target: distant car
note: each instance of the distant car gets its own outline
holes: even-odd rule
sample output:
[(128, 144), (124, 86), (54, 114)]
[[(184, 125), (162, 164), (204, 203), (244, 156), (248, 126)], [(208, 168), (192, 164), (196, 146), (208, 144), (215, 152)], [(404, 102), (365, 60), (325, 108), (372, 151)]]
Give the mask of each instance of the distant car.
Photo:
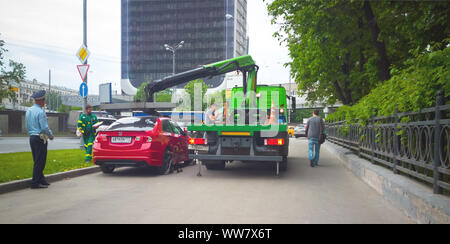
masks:
[(295, 138), (302, 137), (306, 137), (305, 125), (301, 124), (296, 127), (295, 126), (294, 133)]
[(104, 173), (112, 173), (116, 167), (120, 166), (135, 167), (153, 167), (157, 169), (160, 174), (165, 174), (181, 164), (189, 160), (188, 145), (189, 139), (185, 132), (174, 122), (168, 118), (152, 116), (144, 117), (131, 117), (119, 119), (104, 131), (99, 132), (94, 143), (93, 150), (93, 160), (94, 164), (99, 165)]
[(0, 136), (4, 135), (3, 134), (1, 129), (0, 132)]
[(289, 126), (288, 129), (288, 136), (293, 137), (294, 137), (295, 127), (293, 126)]

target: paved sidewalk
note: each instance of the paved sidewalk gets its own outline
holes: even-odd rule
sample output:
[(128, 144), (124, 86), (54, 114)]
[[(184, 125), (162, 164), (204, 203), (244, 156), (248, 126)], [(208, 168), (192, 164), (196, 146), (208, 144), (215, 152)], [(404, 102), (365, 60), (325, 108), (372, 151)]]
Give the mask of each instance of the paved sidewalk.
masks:
[(310, 168), (307, 156), (307, 142), (303, 139), (293, 139), (290, 143), (290, 152), (288, 170), (277, 177), (275, 164), (260, 163), (246, 164), (238, 162), (227, 166), (224, 171), (209, 171), (202, 169), (203, 177), (197, 177), (197, 166), (186, 167), (182, 173), (159, 176), (154, 171), (131, 168), (124, 168), (111, 175), (97, 173), (53, 183), (48, 189), (40, 190), (27, 189), (0, 195), (0, 223), (181, 223), (203, 224), (208, 223), (247, 223), (251, 224), (280, 223), (414, 223), (375, 191), (343, 167), (335, 156), (323, 148), (321, 152), (320, 167)]

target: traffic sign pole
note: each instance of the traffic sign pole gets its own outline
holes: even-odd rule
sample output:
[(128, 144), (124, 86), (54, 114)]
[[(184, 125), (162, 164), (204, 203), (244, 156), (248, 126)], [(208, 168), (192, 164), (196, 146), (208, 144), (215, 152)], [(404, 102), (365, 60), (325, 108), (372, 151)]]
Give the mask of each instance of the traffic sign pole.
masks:
[[(87, 0), (83, 0), (83, 44), (86, 48), (87, 50)], [(83, 98), (83, 113), (86, 114), (87, 96)], [(88, 79), (87, 72), (86, 74), (83, 82), (87, 85)], [(84, 60), (84, 65), (87, 65), (88, 61), (86, 56), (85, 62)]]

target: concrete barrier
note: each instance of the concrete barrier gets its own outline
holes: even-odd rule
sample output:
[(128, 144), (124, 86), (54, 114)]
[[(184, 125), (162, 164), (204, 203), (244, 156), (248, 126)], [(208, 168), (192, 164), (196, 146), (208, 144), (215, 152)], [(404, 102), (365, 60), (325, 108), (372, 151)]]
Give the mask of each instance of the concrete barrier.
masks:
[(430, 187), (403, 176), (396, 174), (389, 170), (380, 166), (373, 164), (369, 161), (359, 157), (349, 150), (329, 142), (325, 142), (324, 147), (338, 157), (341, 163), (358, 177), (374, 189), (386, 199), (398, 208), (402, 210), (405, 214), (418, 223), (423, 224), (450, 224), (450, 198), (443, 195), (433, 194), (433, 189)]

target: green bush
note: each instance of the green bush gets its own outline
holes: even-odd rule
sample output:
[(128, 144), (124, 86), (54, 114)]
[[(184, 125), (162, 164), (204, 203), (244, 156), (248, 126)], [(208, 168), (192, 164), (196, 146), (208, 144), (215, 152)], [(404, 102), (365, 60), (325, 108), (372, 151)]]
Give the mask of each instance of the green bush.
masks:
[[(391, 79), (379, 85), (366, 96), (361, 99), (358, 103), (352, 106), (341, 106), (335, 113), (331, 114), (327, 117), (327, 121), (333, 121), (345, 119), (347, 123), (353, 123), (357, 121), (364, 123), (372, 117), (375, 113), (375, 109), (378, 111), (377, 116), (388, 116), (394, 114), (397, 104), (400, 112), (415, 111), (434, 106), (436, 101), (437, 92), (442, 90), (447, 98), (450, 94), (450, 72), (448, 67), (450, 58), (450, 46), (448, 45), (446, 48), (419, 54), (405, 62), (405, 68), (401, 69), (392, 68)], [(447, 43), (449, 43), (450, 39), (446, 39)]]

